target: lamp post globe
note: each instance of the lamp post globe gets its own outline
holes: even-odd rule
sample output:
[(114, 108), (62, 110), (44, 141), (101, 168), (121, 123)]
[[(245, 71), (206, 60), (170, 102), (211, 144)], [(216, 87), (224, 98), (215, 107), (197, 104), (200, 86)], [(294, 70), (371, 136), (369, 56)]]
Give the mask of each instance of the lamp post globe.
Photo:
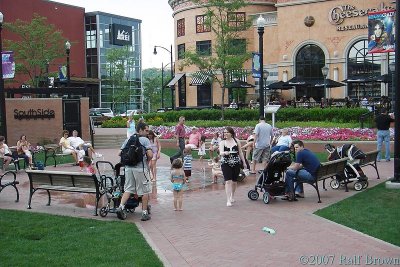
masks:
[(260, 102), (259, 109), (259, 115), (260, 117), (264, 117), (265, 113), (264, 112), (264, 85), (263, 78), (264, 80), (263, 73), (264, 75), (263, 64), (263, 39), (264, 29), (266, 22), (266, 21), (261, 14), (256, 22), (258, 31), (259, 39), (259, 51), (260, 57), (259, 55), (260, 64), (260, 68), (259, 89), (259, 104)]

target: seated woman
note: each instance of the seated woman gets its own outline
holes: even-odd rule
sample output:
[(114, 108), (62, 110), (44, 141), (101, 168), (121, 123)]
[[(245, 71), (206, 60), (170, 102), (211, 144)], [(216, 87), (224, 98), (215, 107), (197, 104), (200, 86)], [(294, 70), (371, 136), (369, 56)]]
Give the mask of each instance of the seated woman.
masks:
[(0, 158), (3, 158), (3, 167), (2, 171), (5, 172), (9, 164), (11, 163), (12, 159), (12, 154), (9, 148), (5, 142), (6, 141), (4, 136), (0, 136)]
[(245, 150), (245, 161), (247, 169), (250, 169), (250, 166), (248, 160), (251, 156), (253, 151), (254, 145), (254, 134), (251, 135), (250, 134), (246, 141), (246, 144), (242, 146), (242, 149)]
[(31, 169), (33, 167), (32, 158), (32, 154), (29, 148), (32, 145), (27, 141), (26, 137), (27, 136), (23, 134), (17, 142), (17, 149), (18, 157), (23, 158), (24, 158), (26, 163), (29, 167), (27, 168)]
[(78, 157), (77, 155), (77, 151), (71, 146), (70, 141), (68, 138), (69, 132), (66, 130), (65, 129), (62, 133), (63, 136), (62, 137), (60, 140), (59, 144), (61, 147), (63, 154), (67, 155), (71, 154), (73, 157), (76, 164), (77, 165), (79, 165)]
[(195, 126), (192, 130), (192, 132), (189, 136), (189, 138), (187, 144), (186, 143), (185, 148), (188, 147), (192, 149), (196, 149), (198, 148), (201, 137), (201, 135), (200, 133), (196, 127)]
[(288, 135), (288, 129), (283, 129), (281, 130), (281, 134), (276, 140), (276, 145), (271, 148), (271, 154), (277, 151), (281, 152), (282, 151), (286, 151), (290, 150), (290, 146), (292, 142), (290, 135)]

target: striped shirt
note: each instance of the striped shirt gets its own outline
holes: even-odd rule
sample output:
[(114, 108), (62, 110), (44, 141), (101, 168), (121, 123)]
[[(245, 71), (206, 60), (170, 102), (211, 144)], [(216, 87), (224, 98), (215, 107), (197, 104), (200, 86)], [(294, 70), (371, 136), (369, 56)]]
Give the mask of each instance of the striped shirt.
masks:
[(183, 159), (183, 169), (186, 170), (191, 170), (192, 168), (192, 155), (185, 155)]

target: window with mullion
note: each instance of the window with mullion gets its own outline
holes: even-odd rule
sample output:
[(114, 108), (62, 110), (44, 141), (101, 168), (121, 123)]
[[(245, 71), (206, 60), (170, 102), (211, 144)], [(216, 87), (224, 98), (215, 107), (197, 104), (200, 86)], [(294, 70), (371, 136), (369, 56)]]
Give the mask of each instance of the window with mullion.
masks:
[(237, 29), (235, 30), (240, 30), (244, 29), (246, 20), (246, 17), (245, 12), (232, 12), (228, 14), (228, 25), (231, 27)]
[(185, 35), (185, 19), (183, 18), (178, 20), (177, 21), (177, 37), (180, 37)]
[(206, 22), (207, 18), (206, 15), (200, 15), (196, 16), (196, 33), (200, 33), (209, 32), (211, 31), (211, 29), (210, 25), (207, 25)]
[(178, 60), (186, 58), (185, 57), (185, 44), (179, 44), (177, 48), (178, 54)]
[(211, 56), (211, 40), (206, 40), (204, 41), (197, 41), (196, 44), (196, 52), (201, 56)]

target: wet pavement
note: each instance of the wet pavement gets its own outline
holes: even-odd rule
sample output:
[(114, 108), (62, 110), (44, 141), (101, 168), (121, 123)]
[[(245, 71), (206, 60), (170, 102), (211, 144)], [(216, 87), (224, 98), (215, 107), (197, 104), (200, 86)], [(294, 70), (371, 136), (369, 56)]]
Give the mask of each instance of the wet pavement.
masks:
[[(321, 191), (321, 203), (317, 203), (316, 191), (310, 186), (305, 186), (306, 198), (293, 202), (273, 200), (267, 206), (260, 198), (256, 201), (249, 200), (247, 194), (250, 189), (254, 188), (255, 176), (248, 176), (238, 187), (233, 207), (226, 207), (226, 201), (223, 182), (219, 179), (218, 184), (213, 184), (210, 176), (211, 170), (207, 165), (207, 161), (201, 162), (197, 160), (193, 161), (192, 179), (185, 191), (182, 212), (173, 211), (173, 199), (169, 177), (169, 158), (163, 154), (158, 163), (158, 177), (151, 194), (152, 220), (145, 222), (140, 222), (140, 209), (132, 214), (128, 214), (127, 223), (135, 223), (166, 266), (297, 266), (312, 265), (318, 256), (329, 260), (329, 265), (334, 266), (353, 265), (365, 266), (372, 257), (380, 260), (400, 257), (400, 248), (314, 215), (316, 211), (357, 193), (351, 186), (348, 193), (342, 189), (336, 190)], [(39, 191), (33, 195), (31, 211), (111, 221), (118, 220), (115, 214), (108, 214), (105, 218), (93, 216), (94, 202), (93, 195), (52, 192), (52, 206), (46, 206), (48, 193)], [(15, 192), (13, 188), (7, 188), (0, 193), (0, 208), (28, 211), (29, 182), (25, 172), (21, 170), (18, 174), (20, 197), (20, 202), (15, 203)], [(364, 168), (366, 174), (369, 178), (370, 186), (374, 186), (393, 175), (393, 161), (379, 163), (379, 171), (382, 179), (377, 181), (375, 170), (371, 167)], [(118, 148), (97, 150), (104, 155), (99, 160), (109, 161), (116, 164)], [(79, 171), (79, 167), (68, 164), (46, 169), (50, 170)], [(277, 233), (272, 235), (262, 231), (263, 227), (273, 228)], [(358, 257), (361, 263), (347, 261)], [(107, 201), (103, 200), (102, 205)]]

